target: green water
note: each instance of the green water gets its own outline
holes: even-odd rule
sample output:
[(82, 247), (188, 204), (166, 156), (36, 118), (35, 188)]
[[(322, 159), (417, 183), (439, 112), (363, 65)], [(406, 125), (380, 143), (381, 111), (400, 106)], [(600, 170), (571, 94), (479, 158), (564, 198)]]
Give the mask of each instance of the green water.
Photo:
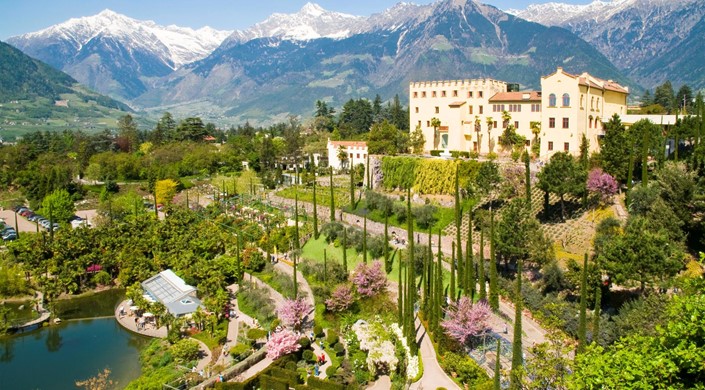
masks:
[(111, 369), (111, 379), (118, 382), (116, 388), (122, 388), (140, 375), (139, 352), (151, 339), (125, 331), (113, 317), (114, 307), (124, 295), (124, 290), (115, 289), (56, 302), (56, 310), (59, 317), (63, 319), (111, 316), (106, 318), (99, 318), (65, 321), (60, 325), (48, 326), (32, 332), (0, 338), (0, 389), (26, 390), (43, 389), (76, 389), (75, 381), (95, 376), (105, 368)]
[(112, 370), (111, 378), (118, 382), (118, 388), (122, 388), (140, 375), (139, 351), (149, 342), (148, 338), (131, 333), (123, 329), (113, 317), (100, 319), (67, 321), (60, 325), (47, 327), (28, 333), (0, 339), (0, 388), (21, 390), (46, 389), (77, 389), (73, 382), (94, 376), (105, 368)]

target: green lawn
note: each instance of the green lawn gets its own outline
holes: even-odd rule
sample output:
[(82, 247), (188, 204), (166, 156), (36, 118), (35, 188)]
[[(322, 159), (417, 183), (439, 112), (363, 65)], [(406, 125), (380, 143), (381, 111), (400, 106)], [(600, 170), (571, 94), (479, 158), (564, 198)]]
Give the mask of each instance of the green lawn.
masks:
[[(342, 264), (343, 254), (343, 249), (327, 243), (324, 236), (322, 234), (318, 240), (312, 238), (306, 243), (302, 249), (302, 259), (308, 259), (322, 263), (323, 261), (323, 250), (326, 249), (327, 253), (327, 260), (337, 262)], [(362, 262), (362, 255), (358, 253), (355, 249), (347, 249), (348, 272), (352, 272), (357, 265)], [(399, 257), (399, 251), (397, 251), (393, 263), (392, 271), (387, 274), (388, 280), (398, 283), (399, 262), (397, 261)], [(444, 283), (449, 283), (450, 279), (450, 273), (444, 270)], [(368, 263), (372, 258), (368, 252)]]

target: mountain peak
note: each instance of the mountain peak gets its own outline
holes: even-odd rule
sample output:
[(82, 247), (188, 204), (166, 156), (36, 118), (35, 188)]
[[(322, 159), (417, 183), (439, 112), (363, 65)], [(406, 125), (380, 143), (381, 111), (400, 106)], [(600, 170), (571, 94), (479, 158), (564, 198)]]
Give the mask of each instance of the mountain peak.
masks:
[(319, 5), (315, 3), (307, 2), (301, 9), (298, 14), (303, 14), (313, 16), (319, 16), (327, 12), (326, 10)]

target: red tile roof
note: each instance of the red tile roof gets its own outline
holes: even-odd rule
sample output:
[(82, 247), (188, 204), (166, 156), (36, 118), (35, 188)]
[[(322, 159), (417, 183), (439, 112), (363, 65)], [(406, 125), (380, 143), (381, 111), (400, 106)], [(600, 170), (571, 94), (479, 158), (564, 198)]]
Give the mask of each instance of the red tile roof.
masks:
[[(523, 92), (499, 92), (492, 96), (489, 100), (491, 102), (517, 102), (534, 101), (541, 102), (541, 93), (538, 91), (525, 91)], [(524, 99), (526, 93), (529, 95), (528, 99)]]
[(367, 147), (367, 145), (365, 141), (329, 141), (333, 146), (356, 147)]

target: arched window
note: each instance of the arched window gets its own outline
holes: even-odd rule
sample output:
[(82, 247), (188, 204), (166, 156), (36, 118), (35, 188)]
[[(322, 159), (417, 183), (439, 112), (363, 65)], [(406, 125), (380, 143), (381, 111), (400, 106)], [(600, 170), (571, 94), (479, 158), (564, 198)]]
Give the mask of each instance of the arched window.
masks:
[(549, 106), (551, 107), (555, 107), (556, 105), (556, 95), (554, 94), (550, 94), (549, 97)]
[(580, 99), (580, 108), (583, 109), (584, 107), (584, 95), (581, 94)]
[(568, 93), (564, 93), (562, 97), (562, 104), (565, 108), (566, 107), (570, 106), (570, 96)]
[(594, 110), (594, 99), (596, 98), (592, 97), (591, 96), (590, 109), (593, 110)]

